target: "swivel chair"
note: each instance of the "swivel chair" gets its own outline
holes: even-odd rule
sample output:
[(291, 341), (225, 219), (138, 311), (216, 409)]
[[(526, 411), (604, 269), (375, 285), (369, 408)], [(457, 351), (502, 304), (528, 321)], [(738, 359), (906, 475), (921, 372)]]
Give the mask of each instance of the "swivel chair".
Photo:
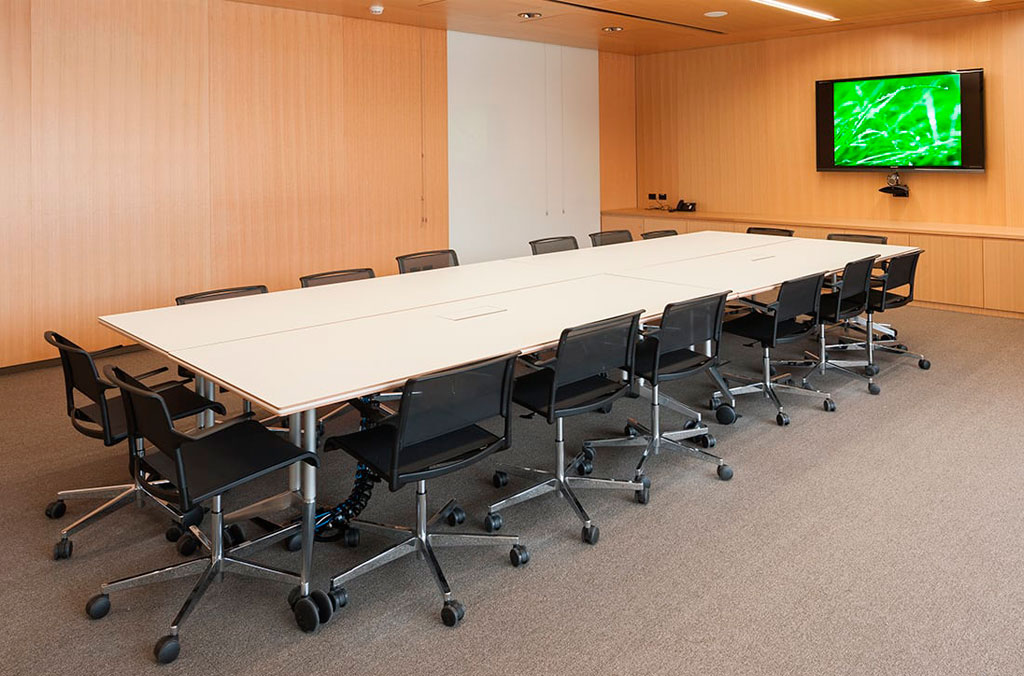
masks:
[(445, 249), (408, 254), (396, 257), (400, 274), (403, 274), (427, 270), (459, 266), (459, 262), (456, 252), (451, 249)]
[(787, 237), (793, 237), (795, 233), (791, 229), (767, 227), (749, 226), (746, 231), (747, 234), (754, 234)]
[(672, 236), (676, 236), (680, 233), (673, 229), (662, 229), (664, 230), (659, 230), (641, 233), (641, 238), (645, 240), (654, 239)]
[[(556, 492), (567, 501), (583, 524), (581, 536), (585, 543), (597, 544), (599, 532), (573, 490), (573, 486), (623, 489), (635, 492), (649, 491), (650, 481), (648, 477), (633, 481), (574, 476), (567, 475), (563, 422), (568, 417), (601, 410), (608, 412), (614, 401), (627, 394), (634, 377), (634, 357), (641, 311), (562, 330), (554, 359), (535, 364), (533, 371), (516, 379), (512, 397), (515, 402), (533, 412), (545, 416), (549, 424), (556, 426), (554, 471), (501, 466), (493, 475), (493, 484), (498, 488), (507, 485), (510, 474), (541, 481), (531, 487), (490, 505), (484, 525), (488, 533), (500, 529), (505, 521), (499, 511), (550, 492)], [(626, 370), (627, 380), (609, 376)]]
[(834, 241), (838, 241), (875, 244), (888, 245), (888, 240), (887, 236), (883, 236), (862, 234), (838, 233), (831, 233), (827, 235), (827, 240)]
[(331, 271), (308, 275), (300, 277), (300, 284), (302, 288), (307, 288), (359, 280), (364, 279), (374, 278), (375, 274), (372, 268), (358, 268), (356, 269), (351, 269)]
[[(867, 361), (839, 360), (830, 358), (826, 335), (827, 328), (845, 325), (848, 320), (858, 317), (866, 311), (868, 306), (868, 294), (873, 268), (878, 257), (871, 256), (847, 263), (841, 276), (823, 285), (829, 291), (822, 296), (819, 320), (819, 355), (808, 353), (813, 359), (800, 361), (784, 360), (774, 363), (789, 367), (802, 367), (811, 369), (802, 381), (806, 386), (809, 376), (816, 371), (823, 376), (828, 369), (834, 369), (851, 376), (867, 380), (869, 393), (876, 395), (882, 390), (873, 380), (876, 368)], [(863, 374), (850, 370), (862, 366)]]
[(533, 256), (549, 253), (578, 249), (578, 242), (574, 236), (558, 236), (534, 240), (529, 242)]
[[(824, 273), (790, 280), (782, 284), (775, 302), (767, 304), (748, 299), (742, 302), (754, 311), (723, 324), (724, 331), (756, 341), (751, 345), (759, 343), (763, 349), (762, 376), (759, 380), (727, 375), (727, 379), (746, 380), (750, 384), (729, 388), (732, 396), (758, 393), (772, 401), (777, 409), (776, 423), (782, 427), (791, 423), (778, 396), (779, 390), (806, 396), (823, 396), (823, 409), (830, 412), (836, 409), (830, 394), (816, 390), (798, 387), (776, 381), (788, 376), (772, 377), (771, 350), (777, 346), (800, 340), (814, 332), (818, 324)], [(719, 407), (725, 391), (721, 390), (712, 394), (711, 405), (713, 409)]]
[[(222, 495), (266, 475), (302, 462), (318, 467), (318, 457), (313, 453), (305, 452), (266, 429), (246, 413), (213, 427), (193, 433), (181, 433), (174, 427), (165, 398), (119, 369), (109, 366), (104, 369), (105, 376), (120, 388), (124, 403), (129, 436), (136, 440), (147, 439), (158, 450), (140, 459), (143, 466), (162, 475), (173, 477), (178, 489), (180, 511), (185, 512), (210, 504), (211, 519), (209, 533), (205, 534), (196, 526), (191, 527), (192, 532), (208, 544), (209, 555), (185, 562), (103, 584), (100, 593), (89, 600), (86, 606), (87, 615), (94, 620), (106, 616), (111, 607), (109, 594), (200, 573), (199, 578), (171, 625), (170, 632), (155, 644), (154, 655), (158, 663), (170, 663), (178, 657), (180, 650), (179, 629), (213, 582), (222, 580), (224, 572), (233, 572), (266, 580), (299, 584), (301, 579), (297, 574), (233, 557), (223, 541)], [(311, 594), (293, 593), (293, 611), (300, 628), (310, 632), (329, 619), (334, 611), (344, 605), (344, 600), (318, 590)], [(303, 553), (311, 562), (312, 538)]]
[(610, 231), (603, 231), (588, 234), (591, 240), (592, 246), (596, 247), (629, 242), (633, 241), (632, 235), (629, 230), (614, 230)]
[[(511, 437), (509, 402), (517, 354), (511, 354), (408, 380), (404, 387), (399, 412), (396, 416), (368, 429), (328, 439), (324, 451), (344, 450), (377, 477), (386, 481), (391, 491), (397, 491), (410, 482), (416, 484), (416, 522), (413, 528), (393, 526), (357, 519), (348, 522), (350, 526), (402, 535), (400, 543), (336, 576), (331, 580), (331, 595), (348, 598), (344, 585), (357, 577), (406, 555), (416, 553), (426, 562), (443, 596), (442, 621), (448, 626), (455, 626), (464, 618), (465, 608), (454, 596), (434, 553), (434, 547), (511, 544), (509, 556), (513, 566), (519, 566), (529, 561), (529, 555), (516, 536), (503, 536), (430, 532), (431, 528), (443, 519), (453, 526), (464, 521), (466, 513), (452, 500), (431, 516), (427, 510), (427, 481), (464, 469), (509, 446)], [(503, 430), (499, 435), (478, 426), (482, 421), (502, 418)]]
[[(167, 479), (147, 473), (138, 460), (144, 455), (141, 446), (134, 439), (128, 455), (128, 468), (131, 482), (119, 485), (59, 491), (56, 500), (48, 504), (45, 511), (47, 517), (57, 519), (65, 514), (67, 499), (100, 498), (109, 500), (61, 530), (59, 540), (54, 547), (53, 556), (55, 560), (71, 558), (73, 548), (72, 535), (126, 505), (135, 502), (151, 502), (167, 512), (175, 523), (166, 531), (167, 539), (175, 542), (181, 534), (180, 524), (186, 527), (202, 521), (203, 511), (177, 512), (172, 505), (177, 490)], [(54, 331), (46, 331), (43, 338), (58, 350), (63, 371), (67, 413), (74, 428), (83, 435), (100, 440), (109, 448), (129, 438), (122, 397), (107, 395), (114, 385), (100, 377), (93, 358), (105, 352), (90, 353)], [(156, 386), (167, 401), (169, 415), (175, 420), (212, 410), (224, 413), (224, 406), (191, 392), (181, 381), (169, 381)], [(162, 367), (136, 376), (141, 380), (166, 372), (168, 368)], [(81, 406), (76, 400), (76, 393), (88, 402)]]
[[(636, 349), (635, 367), (641, 395), (651, 401), (651, 423), (650, 428), (630, 417), (625, 430), (627, 437), (584, 442), (582, 451), (575, 462), (579, 474), (590, 474), (596, 448), (642, 447), (643, 451), (635, 470), (634, 481), (642, 481), (646, 462), (652, 454), (657, 454), (663, 449), (675, 451), (716, 464), (718, 477), (726, 482), (733, 477), (733, 470), (719, 457), (704, 450), (716, 446), (716, 441), (699, 413), (661, 392), (661, 384), (705, 372), (723, 393), (729, 390), (718, 370), (722, 320), (728, 292), (666, 305), (659, 325), (643, 331), (641, 340)], [(662, 405), (688, 417), (682, 431), (662, 431), (660, 410)], [(733, 400), (730, 394), (730, 403), (721, 405), (716, 412), (721, 423), (730, 424), (736, 420)], [(649, 498), (649, 487), (635, 494), (639, 502), (646, 503)], [(701, 351), (705, 346), (710, 347), (707, 354)]]

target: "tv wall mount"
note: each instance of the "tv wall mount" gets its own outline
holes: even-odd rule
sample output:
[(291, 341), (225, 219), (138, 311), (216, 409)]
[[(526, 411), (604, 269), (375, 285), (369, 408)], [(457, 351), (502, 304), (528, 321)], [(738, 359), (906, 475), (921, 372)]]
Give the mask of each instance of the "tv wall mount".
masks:
[(879, 192), (885, 193), (897, 198), (909, 198), (909, 186), (901, 183), (901, 179), (899, 173), (894, 171), (887, 176), (887, 185), (879, 189)]

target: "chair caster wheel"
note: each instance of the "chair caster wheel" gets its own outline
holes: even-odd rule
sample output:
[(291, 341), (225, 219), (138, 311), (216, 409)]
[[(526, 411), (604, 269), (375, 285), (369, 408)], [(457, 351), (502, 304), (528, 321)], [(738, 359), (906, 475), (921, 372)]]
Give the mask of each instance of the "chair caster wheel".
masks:
[(732, 406), (726, 405), (721, 405), (715, 409), (716, 419), (720, 425), (731, 425), (736, 421), (737, 417), (736, 411)]
[(509, 480), (509, 474), (501, 470), (495, 472), (492, 478), (492, 484), (497, 488), (501, 488), (507, 485)]
[(648, 504), (650, 500), (650, 491), (651, 481), (649, 477), (643, 476), (640, 481), (642, 488), (634, 493), (637, 503), (644, 505)]
[(449, 627), (456, 627), (465, 615), (465, 606), (456, 600), (451, 600), (445, 602), (441, 612), (441, 618), (444, 624)]
[(176, 543), (176, 549), (181, 556), (190, 556), (195, 553), (199, 546), (199, 541), (190, 531), (181, 536)]
[(925, 359), (921, 359), (918, 363), (919, 368), (923, 370), (928, 370), (931, 368), (931, 364), (929, 360)]
[(905, 352), (909, 351), (909, 347), (907, 345), (903, 344), (899, 344), (895, 345), (896, 349)]
[(836, 410), (836, 406), (835, 402), (831, 399), (826, 399), (823, 403), (823, 409), (827, 412), (833, 412)]
[(503, 517), (497, 513), (489, 513), (484, 520), (484, 527), (487, 532), (494, 532), (500, 530), (503, 525)]
[(328, 593), (318, 589), (311, 592), (308, 598), (314, 603), (317, 609), (319, 625), (327, 624), (333, 616), (335, 609), (334, 603)]
[(596, 410), (599, 412), (603, 414), (607, 414), (611, 412), (612, 410), (612, 404), (608, 404)]
[(877, 375), (881, 371), (877, 365), (869, 365), (864, 367), (864, 374), (869, 377)]
[(302, 537), (301, 533), (297, 533), (285, 539), (283, 545), (287, 551), (292, 552), (300, 551), (302, 547)]
[(299, 597), (292, 606), (292, 610), (298, 627), (305, 633), (313, 633), (319, 628), (320, 622), (320, 611), (316, 603), (312, 599), (310, 595), (305, 597)]
[(223, 529), (223, 544), (225, 548), (230, 548), (242, 543), (246, 540), (245, 534), (240, 525), (238, 524), (232, 524)]
[(111, 606), (108, 594), (101, 593), (94, 596), (87, 602), (85, 609), (89, 618), (95, 620), (105, 617), (109, 612)]
[(709, 400), (708, 408), (713, 411), (717, 411), (722, 405), (722, 400), (716, 397), (714, 397)]
[(185, 531), (176, 523), (168, 527), (165, 531), (165, 537), (168, 542), (175, 543), (181, 538)]
[(703, 448), (708, 449), (716, 447), (717, 442), (716, 438), (712, 434), (707, 434), (702, 436), (698, 438), (700, 443)]
[(154, 647), (154, 656), (157, 662), (161, 664), (168, 664), (176, 660), (180, 653), (180, 643), (177, 636), (166, 635), (159, 640)]
[(71, 540), (63, 539), (54, 544), (53, 555), (54, 561), (68, 559), (71, 557), (73, 549), (73, 544)]
[(187, 530), (192, 526), (198, 526), (201, 524), (205, 514), (205, 510), (202, 506), (198, 506), (181, 516), (181, 527), (183, 530)]
[(624, 435), (630, 438), (635, 438), (637, 435), (637, 430), (633, 427), (628, 424), (623, 428)]
[(66, 512), (66, 503), (62, 500), (57, 500), (48, 504), (44, 511), (47, 518), (54, 519), (61, 518)]
[(717, 475), (720, 480), (724, 481), (728, 481), (732, 478), (734, 473), (732, 468), (729, 466), (724, 464), (717, 467)]
[(683, 424), (682, 429), (685, 430), (691, 430), (697, 428), (698, 422), (692, 419), (689, 419)]
[(596, 457), (596, 451), (590, 447), (584, 446), (581, 452), (584, 459), (592, 462)]
[[(360, 541), (360, 533), (359, 529), (349, 526), (344, 529), (344, 533), (342, 539), (343, 546), (349, 548), (354, 548), (358, 546)], [(301, 547), (301, 535), (300, 537), (300, 549)]]
[(874, 383), (869, 383), (868, 388), (869, 394), (876, 395), (880, 394), (881, 390), (880, 386)]
[(582, 528), (581, 535), (583, 542), (589, 544), (593, 545), (597, 543), (599, 538), (599, 527), (591, 525), (590, 527), (585, 526)]
[(790, 423), (790, 417), (785, 413), (781, 412), (777, 414), (776, 421), (779, 426), (788, 426)]
[(327, 593), (335, 612), (346, 606), (348, 601), (347, 592), (345, 588), (341, 587), (342, 588), (333, 589)]
[(778, 374), (777, 367), (773, 365), (772, 364), (769, 368), (769, 375), (773, 377), (777, 375)]
[(457, 506), (452, 509), (447, 518), (447, 521), (450, 526), (456, 526), (465, 522), (466, 518), (466, 512), (460, 507)]
[(575, 468), (578, 475), (581, 476), (585, 476), (591, 474), (593, 471), (593, 463), (586, 460), (582, 460), (577, 463)]
[(526, 564), (530, 561), (530, 554), (525, 546), (518, 544), (512, 547), (509, 553), (510, 562), (513, 567), (519, 567)]

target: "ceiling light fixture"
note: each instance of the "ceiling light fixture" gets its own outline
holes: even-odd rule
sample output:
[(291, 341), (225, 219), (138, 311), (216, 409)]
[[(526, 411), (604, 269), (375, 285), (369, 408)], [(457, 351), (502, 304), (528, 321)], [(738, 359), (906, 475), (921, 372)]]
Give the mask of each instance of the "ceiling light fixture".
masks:
[(520, 18), (529, 20), (530, 19), (542, 18), (542, 14), (538, 12), (521, 12), (516, 15)]
[(709, 11), (704, 13), (704, 16), (710, 18), (720, 18), (728, 15), (727, 11), (718, 10), (714, 11)]
[(813, 18), (826, 21), (839, 21), (840, 19), (831, 15), (777, 0), (751, 0), (756, 3), (799, 14)]
[(607, 26), (602, 28), (602, 31), (610, 33), (619, 32), (624, 29), (620, 26)]

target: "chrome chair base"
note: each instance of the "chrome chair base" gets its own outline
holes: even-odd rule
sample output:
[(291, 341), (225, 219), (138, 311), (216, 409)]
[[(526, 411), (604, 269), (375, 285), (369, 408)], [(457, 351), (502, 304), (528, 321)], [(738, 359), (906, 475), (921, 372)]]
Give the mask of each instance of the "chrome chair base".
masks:
[(532, 486), (490, 505), (485, 522), (488, 531), (500, 529), (503, 524), (501, 510), (527, 501), (548, 493), (556, 492), (567, 502), (583, 525), (582, 536), (586, 543), (595, 544), (599, 535), (599, 530), (575, 493), (573, 487), (629, 490), (642, 495), (649, 491), (650, 481), (646, 476), (636, 480), (626, 480), (567, 475), (567, 469), (576, 462), (566, 465), (563, 418), (555, 420), (556, 430), (556, 448), (555, 471), (499, 465), (495, 475), (495, 485), (499, 487), (506, 483), (508, 474), (542, 481)]
[(866, 370), (874, 374), (879, 374), (880, 370), (874, 359), (876, 349), (888, 353), (911, 357), (918, 360), (919, 368), (926, 370), (930, 369), (930, 361), (922, 354), (913, 352), (905, 345), (897, 341), (897, 331), (890, 325), (873, 322), (873, 313), (869, 313), (864, 317), (858, 317), (850, 320), (841, 326), (845, 329), (857, 331), (865, 335), (865, 339), (860, 341), (853, 340), (847, 336), (839, 336), (840, 343), (826, 346), (828, 350), (843, 351), (866, 351), (866, 359), (853, 364), (859, 366), (864, 366)]
[[(633, 482), (643, 482), (646, 464), (651, 455), (658, 455), (662, 449), (675, 451), (691, 457), (716, 464), (718, 476), (724, 480), (731, 479), (733, 472), (723, 459), (703, 449), (715, 447), (716, 441), (703, 421), (701, 413), (670, 397), (661, 393), (658, 385), (651, 386), (641, 379), (637, 389), (640, 395), (651, 402), (651, 429), (633, 418), (628, 419), (626, 427), (627, 437), (585, 441), (581, 452), (570, 465), (576, 467), (579, 473), (588, 474), (596, 457), (595, 448), (631, 448), (644, 447), (636, 467)], [(661, 432), (660, 411), (662, 405), (690, 418), (685, 428), (677, 431)], [(642, 496), (638, 494), (640, 502), (646, 502), (650, 494), (646, 492)], [(698, 443), (705, 448), (698, 448)], [(734, 402), (730, 393), (730, 401)]]
[[(836, 350), (836, 346), (827, 344), (825, 324), (821, 324), (819, 335), (819, 355), (807, 351), (808, 360), (774, 360), (771, 364), (795, 368), (804, 368), (809, 369), (802, 379), (803, 386), (808, 386), (810, 377), (816, 373), (823, 376), (830, 369), (835, 370), (855, 378), (866, 380), (869, 392), (874, 395), (880, 394), (881, 389), (874, 381), (873, 377), (877, 372), (876, 368), (869, 360), (847, 360), (833, 359), (829, 354), (830, 349)], [(863, 372), (859, 373), (851, 369), (862, 366)]]
[[(732, 395), (736, 396), (759, 393), (766, 399), (772, 401), (777, 410), (776, 423), (781, 426), (789, 425), (790, 420), (778, 395), (782, 391), (802, 396), (824, 397), (823, 404), (824, 410), (831, 412), (835, 411), (835, 403), (832, 399), (830, 393), (811, 388), (807, 385), (799, 387), (778, 381), (788, 378), (788, 374), (771, 375), (772, 362), (769, 348), (764, 348), (762, 363), (763, 367), (762, 378), (758, 380), (734, 375), (727, 375), (728, 379), (748, 381), (745, 385), (729, 388), (728, 392)], [(713, 400), (724, 396), (724, 391), (718, 391), (711, 396)]]
[[(430, 532), (431, 528), (443, 520), (447, 520), (457, 508), (456, 501), (452, 499), (439, 511), (427, 517), (427, 498), (425, 481), (418, 481), (417, 486), (416, 528), (392, 525), (357, 519), (351, 521), (349, 526), (391, 534), (398, 534), (405, 537), (402, 541), (367, 560), (332, 578), (330, 585), (332, 596), (345, 594), (344, 587), (347, 583), (365, 574), (410, 554), (416, 553), (428, 566), (443, 597), (445, 608), (458, 608), (457, 623), (464, 611), (462, 604), (455, 600), (448, 582), (434, 552), (434, 547), (511, 545), (510, 559), (515, 566), (526, 563), (529, 557), (525, 549), (520, 545), (518, 536), (469, 533)], [(442, 616), (447, 625), (450, 619), (443, 609)]]

